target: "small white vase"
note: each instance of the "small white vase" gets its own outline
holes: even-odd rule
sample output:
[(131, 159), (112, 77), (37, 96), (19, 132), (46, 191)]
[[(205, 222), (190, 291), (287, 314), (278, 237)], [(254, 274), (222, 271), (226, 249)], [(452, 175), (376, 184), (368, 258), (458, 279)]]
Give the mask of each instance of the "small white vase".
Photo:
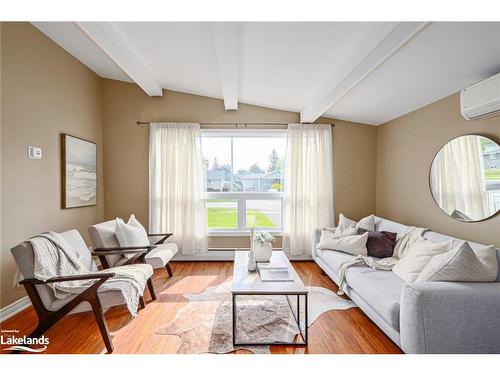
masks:
[(262, 245), (256, 242), (254, 242), (253, 250), (256, 262), (268, 262), (270, 259), (272, 255), (272, 247), (270, 243), (269, 243)]
[(248, 271), (252, 272), (256, 270), (256, 263), (253, 251), (249, 251), (248, 254)]

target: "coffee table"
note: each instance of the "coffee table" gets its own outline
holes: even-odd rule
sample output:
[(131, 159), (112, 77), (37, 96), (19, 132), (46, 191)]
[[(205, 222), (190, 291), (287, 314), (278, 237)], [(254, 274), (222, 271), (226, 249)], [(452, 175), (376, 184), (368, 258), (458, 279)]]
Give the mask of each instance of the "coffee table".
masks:
[[(233, 346), (285, 345), (298, 346), (303, 346), (307, 345), (308, 339), (308, 291), (285, 254), (281, 251), (273, 251), (272, 260), (281, 263), (288, 264), (293, 281), (261, 281), (257, 271), (253, 272), (248, 271), (248, 251), (235, 251), (232, 289), (232, 324)], [(275, 341), (271, 338), (265, 342), (237, 342), (236, 338), (237, 334), (237, 297), (245, 295), (283, 295), (287, 301), (298, 328), (301, 338), (301, 342), (289, 342)], [(301, 311), (300, 307), (301, 299), (303, 299), (304, 307), (304, 320), (302, 325), (301, 318)], [(292, 299), (296, 299), (296, 307), (292, 306)]]

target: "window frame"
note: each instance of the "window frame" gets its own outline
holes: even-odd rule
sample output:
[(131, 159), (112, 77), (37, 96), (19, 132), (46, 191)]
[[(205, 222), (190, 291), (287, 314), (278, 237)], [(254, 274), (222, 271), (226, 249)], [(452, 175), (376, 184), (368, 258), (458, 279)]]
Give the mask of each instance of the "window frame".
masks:
[[(284, 192), (210, 192), (204, 191), (205, 201), (212, 199), (219, 199), (236, 200), (237, 204), (237, 228), (212, 228), (206, 227), (208, 236), (242, 236), (250, 234), (250, 229), (246, 227), (246, 213), (247, 201), (252, 200), (279, 200), (281, 205), (281, 221), (278, 227), (274, 228), (261, 228), (273, 234), (283, 234), (283, 202)], [(230, 129), (226, 130), (222, 129), (202, 129), (201, 133), (202, 137), (240, 137), (263, 138), (282, 138), (286, 137), (286, 129)]]

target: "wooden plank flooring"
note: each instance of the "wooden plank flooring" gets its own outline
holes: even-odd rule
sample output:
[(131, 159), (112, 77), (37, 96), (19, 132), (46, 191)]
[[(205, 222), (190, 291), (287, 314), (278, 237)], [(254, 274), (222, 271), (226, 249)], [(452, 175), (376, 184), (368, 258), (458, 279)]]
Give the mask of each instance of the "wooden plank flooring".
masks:
[[(135, 319), (131, 318), (126, 307), (116, 307), (109, 310), (106, 314), (115, 349), (113, 354), (151, 353), (176, 353), (180, 340), (177, 336), (158, 335), (154, 333), (155, 329), (172, 319), (178, 310), (188, 303), (182, 295), (186, 293), (198, 293), (210, 286), (217, 285), (232, 276), (232, 262), (176, 262), (171, 265), (175, 276), (169, 279), (165, 270), (155, 270), (154, 283), (157, 294), (157, 300), (151, 303), (148, 292), (145, 297), (147, 304), (145, 309), (141, 310)], [(309, 344), (307, 348), (297, 348), (282, 346), (272, 347), (272, 353), (302, 354), (309, 353), (401, 353), (400, 349), (357, 307), (346, 310), (334, 310), (324, 314), (309, 328)], [(67, 316), (45, 335), (51, 340), (46, 353), (105, 353), (105, 348), (92, 313), (83, 313)], [(295, 268), (305, 284), (319, 286), (336, 291), (338, 287), (325, 275), (321, 275), (320, 268), (312, 261), (293, 262)], [(0, 329), (18, 329), (19, 335), (28, 334), (36, 327), (37, 318), (33, 309), (29, 308), (0, 324)], [(249, 353), (244, 350), (238, 350), (237, 353)]]

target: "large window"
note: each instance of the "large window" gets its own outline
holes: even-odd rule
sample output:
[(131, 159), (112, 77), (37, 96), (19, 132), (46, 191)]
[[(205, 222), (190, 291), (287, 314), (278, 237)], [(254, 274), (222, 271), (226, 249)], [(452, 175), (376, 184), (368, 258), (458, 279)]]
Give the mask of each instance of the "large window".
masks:
[(286, 141), (284, 131), (271, 131), (261, 130), (257, 131), (235, 130), (226, 132), (205, 130), (202, 137), (202, 149), (204, 160), (206, 176), (206, 193), (207, 225), (209, 232), (236, 233), (246, 231), (251, 227), (264, 228), (273, 231), (281, 231), (282, 225), (283, 163), (285, 153)]

